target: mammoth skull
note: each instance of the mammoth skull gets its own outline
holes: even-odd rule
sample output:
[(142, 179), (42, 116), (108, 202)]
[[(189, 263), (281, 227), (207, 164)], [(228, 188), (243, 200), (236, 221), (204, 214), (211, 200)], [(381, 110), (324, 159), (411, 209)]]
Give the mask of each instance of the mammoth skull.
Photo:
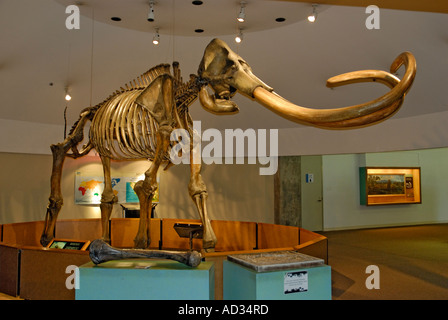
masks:
[[(327, 87), (335, 87), (352, 83), (374, 81), (387, 85), (391, 90), (377, 99), (357, 105), (336, 109), (312, 109), (295, 105), (275, 93), (272, 88), (267, 85), (253, 74), (251, 69), (247, 62), (229, 48), (226, 43), (218, 39), (213, 39), (205, 50), (198, 72), (199, 76), (208, 83), (215, 92), (214, 96), (209, 94), (205, 86), (201, 88), (199, 95), (201, 103), (205, 109), (214, 113), (234, 113), (239, 111), (238, 107), (231, 99), (236, 92), (246, 95), (260, 103), (272, 111), (293, 122), (310, 125), (322, 128), (341, 128), (360, 127), (379, 122), (393, 115), (401, 107), (404, 98), (413, 83), (416, 72), (416, 62), (414, 57), (410, 52), (405, 52), (399, 55), (392, 64), (389, 72), (377, 70), (365, 70), (352, 72), (333, 77), (327, 80)], [(402, 80), (393, 75), (403, 64), (406, 70)]]

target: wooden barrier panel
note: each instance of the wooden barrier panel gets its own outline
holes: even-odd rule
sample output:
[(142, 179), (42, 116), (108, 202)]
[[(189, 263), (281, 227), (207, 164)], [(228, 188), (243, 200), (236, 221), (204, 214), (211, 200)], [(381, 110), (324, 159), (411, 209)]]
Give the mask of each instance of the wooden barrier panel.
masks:
[(325, 238), (325, 237), (321, 235), (305, 229), (301, 228), (299, 230), (300, 234), (299, 235), (299, 244), (303, 244), (307, 242), (312, 241), (323, 238)]
[(102, 232), (101, 219), (77, 219), (75, 220), (59, 220), (56, 222), (55, 233), (55, 238), (68, 239), (95, 240), (94, 239), (101, 238)]
[[(134, 239), (137, 234), (139, 225), (139, 218), (115, 218), (111, 220), (111, 245), (115, 247), (122, 248), (134, 248)], [(151, 219), (150, 231), (151, 233), (151, 240), (150, 249), (158, 249), (160, 244), (161, 235), (160, 234), (160, 229), (161, 219)]]
[[(187, 250), (190, 248), (189, 239), (187, 238), (181, 238), (177, 233), (173, 226), (177, 223), (186, 224), (202, 224), (201, 220), (181, 219), (162, 219), (162, 236), (162, 249), (166, 249)], [(193, 249), (199, 251), (202, 249), (202, 239), (193, 239)]]
[(251, 222), (229, 221), (212, 220), (211, 224), (217, 238), (217, 244), (215, 248), (216, 251), (228, 251), (251, 250), (255, 249), (257, 244), (256, 241), (256, 222)]
[(310, 231), (305, 229), (300, 228), (300, 244), (294, 247), (294, 249), (302, 253), (312, 256), (324, 259), (325, 263), (328, 264), (328, 239), (324, 236)]
[(75, 296), (75, 289), (69, 290), (66, 286), (66, 279), (71, 275), (66, 273), (66, 268), (71, 265), (79, 266), (90, 261), (89, 253), (87, 251), (69, 250), (51, 249), (23, 247), (21, 251), (20, 286), (20, 296), (22, 299), (37, 300), (74, 300)]
[(44, 221), (36, 221), (32, 222), (28, 222), (8, 224), (3, 225), (3, 243), (8, 244), (14, 245), (33, 246), (40, 246), (40, 239), (44, 226)]
[(294, 247), (294, 250), (296, 250), (301, 253), (309, 255), (315, 257), (323, 259), (325, 264), (328, 264), (328, 238), (324, 237), (313, 241), (309, 241), (305, 243), (298, 246)]
[(299, 229), (298, 227), (270, 224), (262, 223), (258, 223), (258, 231), (257, 248), (260, 249), (276, 248), (291, 247), (295, 246), (299, 244)]
[(7, 245), (7, 244), (0, 243), (0, 292), (4, 293), (11, 296), (15, 297), (19, 295), (19, 275), (20, 255), (20, 251), (19, 247)]

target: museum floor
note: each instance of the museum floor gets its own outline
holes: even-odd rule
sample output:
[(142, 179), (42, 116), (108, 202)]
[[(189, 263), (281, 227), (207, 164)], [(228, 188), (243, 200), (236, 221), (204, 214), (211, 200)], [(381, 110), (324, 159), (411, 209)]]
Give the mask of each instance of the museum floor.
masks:
[[(332, 268), (332, 294), (334, 300), (448, 300), (448, 224), (370, 229), (343, 231), (320, 232), (328, 238), (328, 246), (329, 264)], [(379, 289), (367, 289), (365, 283), (368, 276), (365, 269), (370, 265), (376, 265), (379, 269)], [(0, 293), (0, 300), (18, 299)]]
[[(448, 224), (385, 228), (361, 230), (322, 232), (328, 239), (329, 264), (332, 268), (332, 294), (334, 300), (402, 300), (443, 300), (448, 299)], [(379, 269), (380, 289), (367, 289), (365, 283), (370, 274), (366, 274), (366, 268), (370, 265), (376, 265)]]

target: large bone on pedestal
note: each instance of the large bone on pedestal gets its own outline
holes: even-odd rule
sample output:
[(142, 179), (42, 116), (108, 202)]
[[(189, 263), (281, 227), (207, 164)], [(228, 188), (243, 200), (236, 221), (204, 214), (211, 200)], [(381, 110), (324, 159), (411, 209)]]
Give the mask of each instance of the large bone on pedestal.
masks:
[(196, 251), (177, 251), (155, 250), (131, 249), (120, 249), (112, 247), (102, 240), (98, 239), (92, 242), (89, 247), (90, 257), (93, 263), (98, 264), (109, 261), (114, 260), (141, 258), (158, 258), (174, 260), (191, 267), (197, 267), (201, 262), (201, 254)]

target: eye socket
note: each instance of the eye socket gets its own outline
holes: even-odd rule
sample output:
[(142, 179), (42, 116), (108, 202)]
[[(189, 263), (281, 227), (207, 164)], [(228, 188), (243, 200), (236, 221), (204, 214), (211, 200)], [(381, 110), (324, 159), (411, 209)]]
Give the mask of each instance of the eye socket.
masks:
[(234, 69), (236, 68), (235, 64), (232, 60), (228, 59), (226, 62), (225, 70)]

